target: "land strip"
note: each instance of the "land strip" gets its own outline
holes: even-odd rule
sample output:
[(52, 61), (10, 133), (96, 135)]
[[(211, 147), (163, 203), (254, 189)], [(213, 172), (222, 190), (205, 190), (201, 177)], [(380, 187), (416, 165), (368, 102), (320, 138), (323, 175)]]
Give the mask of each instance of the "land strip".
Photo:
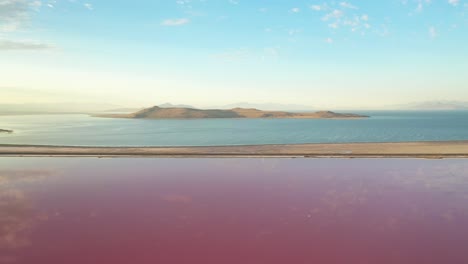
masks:
[(103, 157), (146, 157), (150, 156), (161, 157), (328, 157), (351, 158), (378, 158), (382, 157), (395, 158), (468, 158), (468, 141), (442, 141), (440, 142), (412, 142), (390, 143), (355, 143), (333, 144), (308, 144), (286, 145), (254, 145), (232, 146), (186, 147), (92, 147), (70, 146), (24, 145), (0, 145), (0, 156), (80, 156)]

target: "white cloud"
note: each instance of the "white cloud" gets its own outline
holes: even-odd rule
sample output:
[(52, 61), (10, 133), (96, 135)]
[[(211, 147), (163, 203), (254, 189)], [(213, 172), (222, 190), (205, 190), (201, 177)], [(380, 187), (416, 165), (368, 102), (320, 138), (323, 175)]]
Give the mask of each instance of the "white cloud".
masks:
[(178, 0), (175, 2), (179, 5), (189, 5), (191, 2), (191, 0)]
[(315, 5), (309, 6), (312, 10), (325, 13), (322, 17), (322, 21), (326, 22), (329, 28), (334, 29), (344, 28), (348, 28), (352, 32), (364, 34), (366, 30), (370, 29), (371, 25), (369, 22), (369, 15), (360, 12), (358, 7), (354, 5), (349, 2), (331, 2), (328, 4), (319, 5)]
[[(43, 1), (35, 0), (0, 0), (0, 36), (5, 37), (13, 33), (28, 27), (34, 14), (40, 11), (42, 7), (50, 5), (53, 6), (58, 1), (54, 0)], [(21, 41), (6, 39), (0, 39), (0, 51), (23, 50), (47, 50), (56, 48), (51, 45), (35, 41)]]
[(326, 38), (325, 42), (329, 44), (331, 44), (335, 41), (333, 39), (329, 37), (330, 38)]
[(0, 0), (0, 32), (12, 32), (17, 30), (22, 27), (29, 22), (32, 11), (40, 7), (43, 4), (39, 1), (17, 0)]
[[(188, 10), (194, 9), (198, 4), (201, 4), (207, 2), (204, 0), (177, 0), (175, 1), (178, 6), (183, 9)], [(234, 0), (232, 1), (236, 2)], [(167, 1), (169, 0), (165, 0)], [(231, 2), (230, 0), (229, 2)]]
[(339, 26), (338, 22), (336, 22), (328, 24), (329, 27), (335, 29), (339, 28)]
[[(411, 1), (416, 3), (416, 7), (415, 11), (417, 12), (421, 12), (423, 11), (425, 6), (431, 4), (432, 2), (432, 0), (415, 0)], [(402, 4), (405, 5), (407, 5), (408, 4), (408, 0), (402, 0)]]
[(292, 8), (290, 11), (293, 13), (299, 13), (300, 12), (300, 8), (294, 7), (296, 8)]
[(239, 1), (235, 0), (229, 0), (229, 3), (236, 5), (240, 4), (239, 3)]
[(327, 21), (331, 19), (337, 19), (341, 18), (344, 14), (344, 12), (340, 10), (336, 9), (331, 12), (325, 15), (323, 18), (324, 21)]
[(162, 21), (161, 25), (166, 26), (181, 26), (189, 23), (190, 21), (189, 19), (185, 18), (181, 18), (179, 19), (167, 19), (163, 21)]
[(54, 47), (48, 44), (41, 43), (28, 41), (18, 41), (4, 40), (0, 40), (0, 51), (22, 50), (46, 50), (53, 49)]
[(91, 11), (95, 9), (93, 7), (92, 4), (88, 3), (84, 3), (83, 6), (89, 10), (91, 10)]
[(30, 6), (38, 8), (42, 6), (42, 2), (40, 1), (32, 1), (30, 4)]
[(458, 6), (458, 5), (460, 1), (458, 0), (448, 0), (448, 2), (449, 4), (454, 6)]
[(314, 5), (310, 6), (311, 9), (316, 11), (320, 11), (324, 9), (324, 7), (319, 5)]
[(358, 9), (357, 7), (353, 5), (348, 2), (342, 2), (341, 1), (340, 6), (344, 8), (354, 9)]

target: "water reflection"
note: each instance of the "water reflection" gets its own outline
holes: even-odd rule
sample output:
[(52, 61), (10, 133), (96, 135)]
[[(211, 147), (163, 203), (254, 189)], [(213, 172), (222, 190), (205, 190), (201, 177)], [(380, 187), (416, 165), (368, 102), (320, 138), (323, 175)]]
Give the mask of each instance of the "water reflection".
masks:
[[(56, 171), (44, 170), (0, 170), (0, 250), (13, 249), (19, 249), (30, 245), (29, 233), (36, 222), (46, 220), (46, 216), (34, 209), (33, 202), (22, 189), (18, 185), (26, 183), (31, 183), (36, 182), (56, 174)], [(1, 256), (0, 263), (14, 261), (16, 257)]]
[(192, 202), (192, 198), (190, 196), (182, 195), (172, 194), (170, 195), (164, 195), (163, 194), (162, 199), (168, 202), (181, 203), (190, 203)]
[[(0, 159), (0, 167), (11, 169), (0, 171), (0, 262), (81, 264), (86, 263), (140, 264), (161, 263), (233, 263), (279, 264), (288, 263), (352, 263), (411, 264), (468, 263), (468, 162), (464, 160), (411, 160), (257, 159), (23, 159), (21, 164), (11, 165)], [(60, 163), (60, 177), (47, 180), (58, 173), (48, 169)], [(42, 169), (35, 170), (16, 170), (21, 167)]]

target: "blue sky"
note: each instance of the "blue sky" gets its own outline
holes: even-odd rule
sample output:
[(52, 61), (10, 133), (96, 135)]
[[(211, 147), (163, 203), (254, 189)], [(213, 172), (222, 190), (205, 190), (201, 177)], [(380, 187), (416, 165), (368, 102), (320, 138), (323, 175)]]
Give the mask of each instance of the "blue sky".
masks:
[(59, 102), (95, 102), (104, 101), (129, 106), (151, 105), (167, 102), (192, 104), (199, 106), (217, 105), (244, 101), (260, 103), (272, 102), (324, 108), (375, 108), (418, 101), (447, 100), (468, 101), (467, 71), (468, 67), (468, 0), (395, 0), (367, 1), (263, 0), (257, 1), (235, 0), (84, 1), (78, 0), (35, 1), (23, 0), (0, 0), (0, 87), (0, 103)]

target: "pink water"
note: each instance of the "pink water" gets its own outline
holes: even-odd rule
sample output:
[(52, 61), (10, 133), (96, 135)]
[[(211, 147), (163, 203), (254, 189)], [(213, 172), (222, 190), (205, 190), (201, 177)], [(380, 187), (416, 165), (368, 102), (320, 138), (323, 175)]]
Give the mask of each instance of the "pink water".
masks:
[(211, 264), (230, 263), (257, 264), (264, 263), (385, 264), (389, 263), (468, 264), (468, 160), (419, 160), (257, 159), (95, 159), (65, 158), (1, 158), (0, 163), (0, 263), (63, 264), (126, 263), (192, 263)]

